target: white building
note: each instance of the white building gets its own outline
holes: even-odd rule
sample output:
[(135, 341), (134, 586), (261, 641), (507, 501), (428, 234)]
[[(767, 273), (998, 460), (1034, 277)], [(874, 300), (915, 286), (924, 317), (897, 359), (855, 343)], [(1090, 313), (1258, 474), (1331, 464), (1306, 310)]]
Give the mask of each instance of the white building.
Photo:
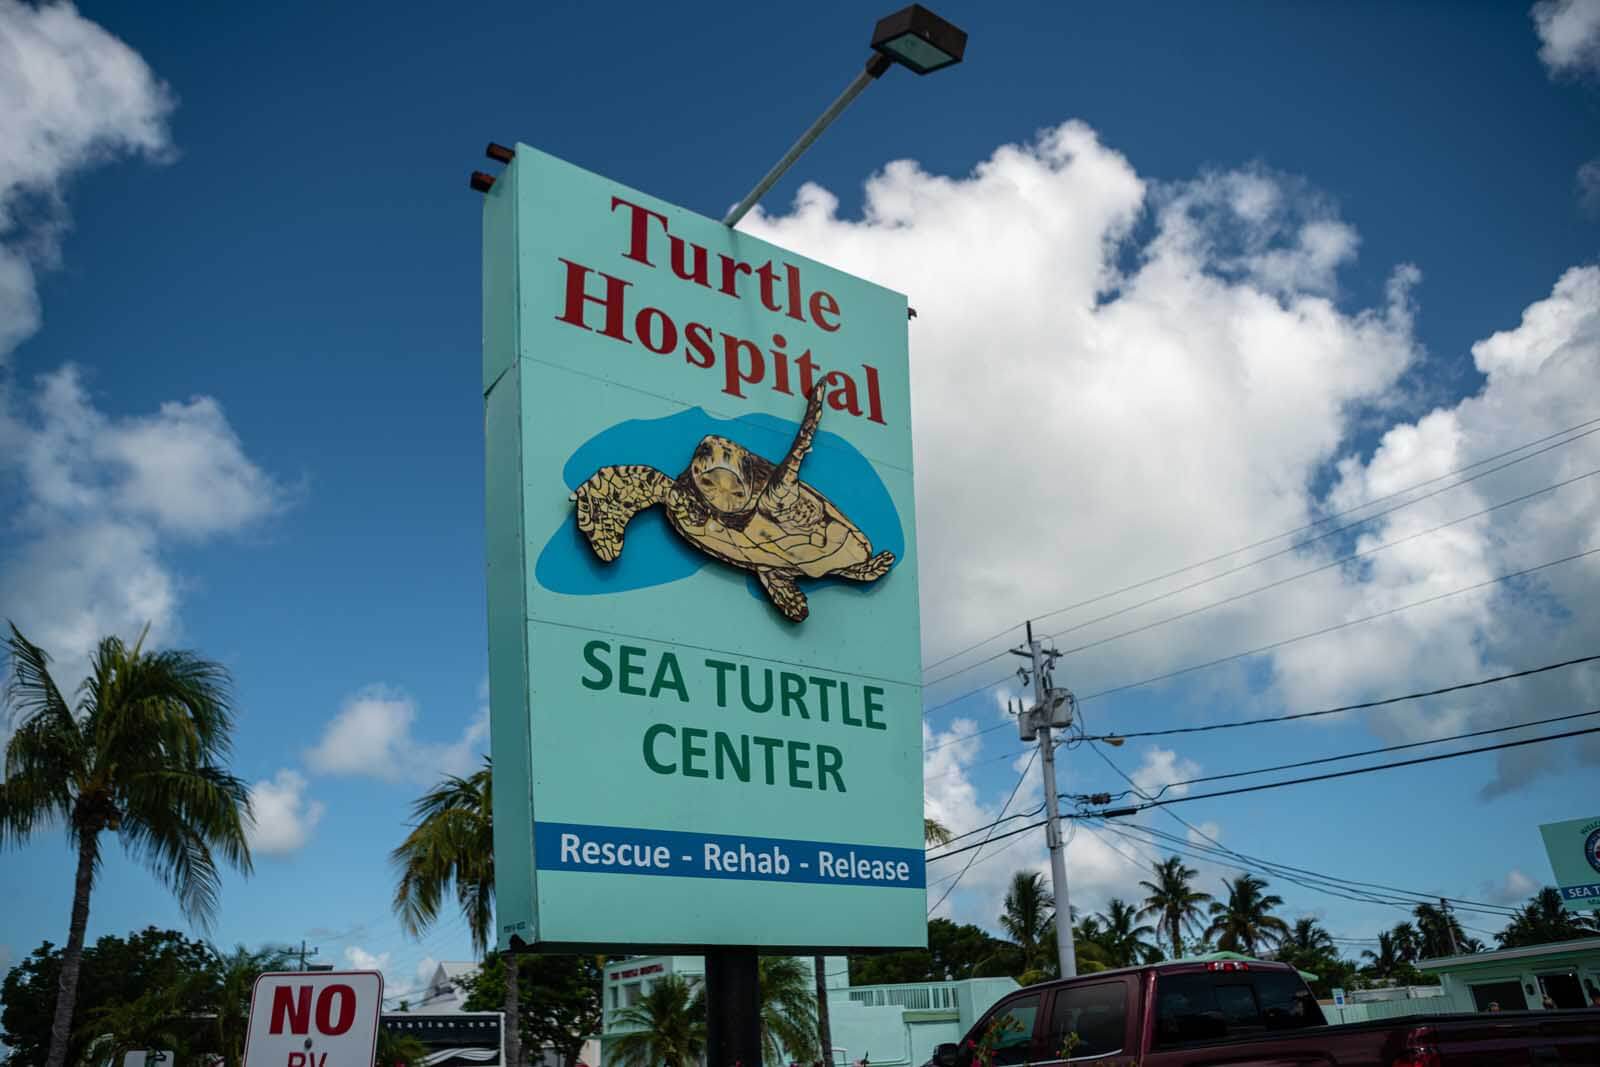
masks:
[[(846, 957), (825, 957), (825, 984), (827, 989), (834, 1067), (846, 1067), (867, 1058), (873, 1067), (916, 1067), (929, 1061), (936, 1044), (957, 1041), (991, 1005), (1018, 985), (1009, 978), (984, 978), (961, 981), (851, 987)], [(618, 1017), (647, 994), (653, 983), (674, 974), (696, 985), (704, 981), (704, 958), (688, 956), (657, 956), (635, 958), (606, 965), (604, 979), (604, 1020), (599, 1061), (588, 1061), (591, 1067), (614, 1067), (606, 1049), (616, 1037), (631, 1030)], [(808, 972), (813, 970), (813, 957), (797, 957)]]

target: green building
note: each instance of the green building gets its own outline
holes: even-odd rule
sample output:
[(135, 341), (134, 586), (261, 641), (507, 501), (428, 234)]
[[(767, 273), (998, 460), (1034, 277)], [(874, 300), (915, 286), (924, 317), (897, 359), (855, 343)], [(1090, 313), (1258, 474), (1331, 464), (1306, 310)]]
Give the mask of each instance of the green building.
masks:
[(1488, 1011), (1492, 1002), (1502, 1010), (1527, 1010), (1580, 1008), (1600, 1003), (1600, 937), (1596, 937), (1468, 955), (1418, 961), (1418, 969), (1439, 976), (1452, 1012)]

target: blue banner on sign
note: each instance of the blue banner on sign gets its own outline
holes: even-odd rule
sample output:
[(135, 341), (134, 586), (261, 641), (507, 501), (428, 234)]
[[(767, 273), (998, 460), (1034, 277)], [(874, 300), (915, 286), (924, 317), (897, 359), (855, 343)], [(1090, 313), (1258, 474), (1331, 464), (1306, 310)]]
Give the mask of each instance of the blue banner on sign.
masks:
[(535, 824), (535, 858), (540, 870), (770, 881), (922, 889), (925, 884), (924, 854), (921, 850), (852, 844), (561, 823), (539, 822)]
[(1560, 887), (1564, 900), (1600, 900), (1600, 882), (1586, 885), (1568, 885)]

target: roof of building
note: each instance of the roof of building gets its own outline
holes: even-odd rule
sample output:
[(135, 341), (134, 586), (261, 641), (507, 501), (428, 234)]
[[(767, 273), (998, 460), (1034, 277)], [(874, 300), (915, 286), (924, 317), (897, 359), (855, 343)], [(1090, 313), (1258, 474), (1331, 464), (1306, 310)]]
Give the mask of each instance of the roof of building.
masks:
[(1464, 967), (1513, 961), (1559, 954), (1589, 952), (1600, 952), (1600, 937), (1578, 939), (1479, 953), (1419, 960), (1415, 965), (1418, 969), (1426, 971), (1460, 969)]

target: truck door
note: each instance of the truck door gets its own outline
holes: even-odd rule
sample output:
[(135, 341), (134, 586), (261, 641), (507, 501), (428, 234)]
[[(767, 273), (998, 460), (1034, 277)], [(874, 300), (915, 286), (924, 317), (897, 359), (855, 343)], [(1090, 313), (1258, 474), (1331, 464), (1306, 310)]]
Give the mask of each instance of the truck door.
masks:
[(1083, 981), (1055, 988), (1049, 1010), (1049, 1021), (1043, 1032), (1042, 1063), (1061, 1063), (1086, 1060), (1134, 1052), (1128, 1024), (1128, 1006), (1131, 999), (1129, 979), (1117, 978), (1101, 982)]
[[(992, 1056), (991, 1067), (1009, 1067), (1036, 1062), (1042, 1057), (1036, 1053), (1036, 1033), (1040, 1028), (1039, 1022), (1042, 994), (1038, 991), (1027, 991), (1003, 1000), (970, 1032), (969, 1039), (980, 1045), (988, 1043)], [(962, 1062), (977, 1058), (977, 1050), (964, 1048), (961, 1052)]]

